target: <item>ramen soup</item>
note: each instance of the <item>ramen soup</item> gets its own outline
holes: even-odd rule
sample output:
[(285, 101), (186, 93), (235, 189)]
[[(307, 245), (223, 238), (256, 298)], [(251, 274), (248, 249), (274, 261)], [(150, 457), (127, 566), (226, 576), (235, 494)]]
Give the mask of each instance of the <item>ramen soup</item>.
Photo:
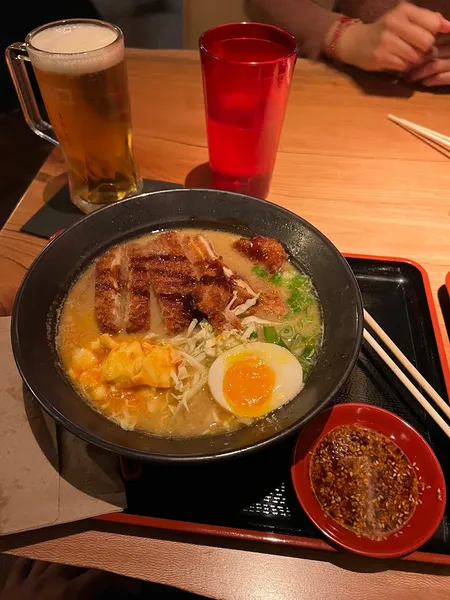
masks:
[(58, 332), (58, 350), (65, 373), (80, 394), (93, 408), (125, 429), (135, 429), (162, 436), (201, 436), (235, 430), (269, 414), (276, 419), (277, 409), (297, 396), (316, 362), (322, 338), (321, 310), (311, 280), (291, 265), (281, 244), (276, 240), (260, 236), (243, 238), (224, 232), (187, 229), (147, 235), (111, 248), (87, 268), (71, 288), (61, 310)]

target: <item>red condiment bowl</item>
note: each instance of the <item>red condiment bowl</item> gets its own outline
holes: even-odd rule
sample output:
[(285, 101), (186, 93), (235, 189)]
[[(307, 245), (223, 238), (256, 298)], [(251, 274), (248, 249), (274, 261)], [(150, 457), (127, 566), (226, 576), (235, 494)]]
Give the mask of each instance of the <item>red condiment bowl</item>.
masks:
[[(434, 534), (442, 519), (446, 502), (446, 490), (444, 476), (437, 458), (424, 438), (409, 424), (391, 412), (366, 404), (349, 403), (335, 406), (321, 414), (303, 429), (296, 442), (291, 473), (293, 484), (297, 497), (305, 512), (320, 531), (335, 543), (350, 551), (367, 556), (381, 558), (390, 558), (403, 556), (412, 552), (421, 546)], [(417, 475), (421, 477), (425, 488), (420, 496), (421, 501), (407, 524), (396, 534), (390, 534), (386, 539), (376, 540), (360, 537), (343, 527), (324, 513), (313, 493), (309, 475), (310, 462), (313, 451), (322, 438), (333, 429), (343, 425), (357, 425), (371, 429), (382, 434), (393, 441), (418, 468)]]

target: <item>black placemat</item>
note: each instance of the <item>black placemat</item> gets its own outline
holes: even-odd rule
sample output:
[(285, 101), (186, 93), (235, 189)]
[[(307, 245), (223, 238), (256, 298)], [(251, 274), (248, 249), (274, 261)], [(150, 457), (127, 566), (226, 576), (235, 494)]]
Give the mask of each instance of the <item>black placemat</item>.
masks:
[[(69, 191), (68, 185), (65, 185), (34, 215), (21, 227), (21, 231), (43, 238), (48, 239), (57, 231), (67, 228), (85, 216), (71, 201)], [(155, 180), (144, 179), (144, 185), (143, 192), (147, 192), (184, 187), (180, 184)]]

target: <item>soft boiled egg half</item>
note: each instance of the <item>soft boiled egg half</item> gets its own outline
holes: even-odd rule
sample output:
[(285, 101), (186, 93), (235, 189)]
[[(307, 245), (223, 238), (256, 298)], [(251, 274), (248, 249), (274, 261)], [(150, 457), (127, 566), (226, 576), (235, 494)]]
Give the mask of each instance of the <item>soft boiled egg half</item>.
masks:
[(213, 397), (223, 408), (239, 417), (257, 418), (267, 414), (293, 399), (303, 387), (303, 370), (299, 362), (289, 350), (280, 346), (269, 343), (252, 342), (247, 344), (237, 346), (225, 352), (216, 359), (210, 368), (208, 376), (208, 384)]

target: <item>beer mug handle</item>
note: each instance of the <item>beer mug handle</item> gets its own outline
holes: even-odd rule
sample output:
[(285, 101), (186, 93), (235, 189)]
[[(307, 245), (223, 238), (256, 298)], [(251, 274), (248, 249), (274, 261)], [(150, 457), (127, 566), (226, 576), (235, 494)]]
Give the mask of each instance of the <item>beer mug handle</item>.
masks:
[(52, 126), (42, 118), (32, 87), (27, 70), (25, 61), (30, 61), (25, 43), (14, 43), (7, 48), (5, 54), (8, 66), (16, 91), (26, 122), (35, 134), (48, 141), (56, 145), (59, 145), (54, 133)]

